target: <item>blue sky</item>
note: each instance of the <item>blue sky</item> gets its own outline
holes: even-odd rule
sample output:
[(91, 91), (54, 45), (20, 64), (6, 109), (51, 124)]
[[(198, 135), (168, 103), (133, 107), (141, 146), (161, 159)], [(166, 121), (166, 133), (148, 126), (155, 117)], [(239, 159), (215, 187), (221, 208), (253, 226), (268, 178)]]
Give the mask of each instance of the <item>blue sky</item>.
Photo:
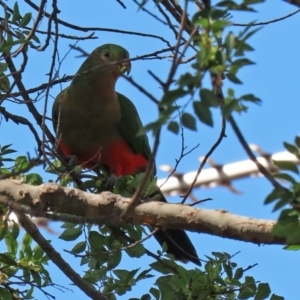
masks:
[[(260, 105), (250, 105), (248, 113), (234, 116), (248, 142), (256, 144), (270, 154), (283, 150), (282, 141), (292, 142), (299, 131), (299, 71), (300, 62), (297, 55), (300, 45), (300, 37), (295, 33), (300, 20), (300, 13), (283, 21), (267, 25), (251, 38), (250, 43), (255, 49), (249, 57), (256, 65), (242, 69), (239, 76), (244, 85), (234, 85), (227, 80), (224, 81), (224, 93), (230, 87), (235, 89), (236, 95), (253, 93), (263, 101)], [(242, 268), (258, 263), (247, 275), (254, 276), (256, 280), (269, 283), (272, 291), (288, 300), (293, 300), (298, 292), (298, 281), (300, 274), (297, 262), (300, 256), (299, 252), (284, 251), (281, 246), (260, 246), (192, 232), (190, 236), (201, 258), (213, 251), (224, 251), (232, 254), (241, 251), (234, 259)], [(148, 33), (159, 35), (174, 43), (173, 33), (167, 28), (139, 10), (129, 0), (125, 11), (116, 1), (103, 1), (88, 0), (73, 3), (71, 9), (69, 1), (58, 1), (58, 6), (61, 11), (59, 17), (68, 22), (82, 26), (110, 28)], [(272, 206), (264, 206), (263, 201), (271, 189), (269, 182), (263, 178), (250, 178), (234, 182), (234, 187), (243, 193), (239, 195), (233, 194), (227, 189), (222, 187), (211, 189), (198, 189), (193, 192), (200, 199), (209, 197), (214, 200), (206, 203), (200, 207), (212, 209), (224, 209), (236, 214), (263, 219), (276, 219), (279, 213), (272, 213)], [(88, 52), (105, 43), (113, 43), (120, 44), (129, 51), (132, 57), (149, 53), (167, 47), (161, 40), (146, 37), (106, 32), (95, 32), (98, 39), (82, 41), (76, 44)], [(198, 132), (184, 131), (186, 147), (191, 148), (200, 143), (199, 147), (184, 159), (178, 168), (179, 172), (189, 172), (197, 169), (200, 157), (204, 155), (219, 135), (220, 125), (219, 111), (214, 111), (215, 128), (210, 128), (198, 122)], [(166, 78), (170, 64), (168, 60), (147, 61), (139, 60), (132, 63), (131, 76), (153, 94), (156, 98), (161, 98), (162, 90), (146, 71), (151, 70), (163, 80)], [(1, 145), (12, 143), (14, 148), (19, 150), (19, 154), (35, 153), (35, 142), (27, 128), (2, 120), (0, 124), (1, 128)], [(23, 79), (27, 89), (48, 81), (47, 73), (49, 69), (51, 52), (47, 51), (38, 53), (29, 49), (29, 63)], [(239, 23), (245, 23), (252, 20), (265, 21), (283, 16), (294, 11), (295, 7), (281, 1), (267, 1), (267, 4), (257, 5), (258, 13), (234, 13), (232, 21)], [(120, 79), (116, 89), (131, 99), (135, 104), (145, 125), (156, 119), (158, 111), (154, 104), (125, 80)], [(227, 129), (227, 137), (217, 149), (212, 157), (216, 162), (223, 164), (248, 158), (228, 124)], [(181, 138), (163, 129), (160, 147), (157, 157), (157, 165), (167, 164), (173, 167), (180, 152)], [(77, 57), (78, 52), (72, 51), (66, 58), (60, 68), (60, 76), (74, 74), (83, 60)], [(25, 106), (5, 102), (4, 105), (10, 112), (31, 118), (28, 114)], [(84, 295), (74, 287), (74, 294), (68, 290), (63, 293), (53, 290), (58, 300), (70, 296), (74, 299), (85, 299)], [(63, 285), (71, 284), (55, 266), (51, 266), (53, 281)], [(47, 239), (51, 239), (54, 246), (59, 250), (72, 248), (69, 244), (59, 240), (57, 235), (46, 235)], [(125, 261), (121, 267), (132, 269), (150, 262), (151, 258), (143, 260)], [(146, 285), (135, 287), (129, 296), (140, 296), (151, 287)], [(61, 40), (59, 46), (61, 57), (66, 54), (72, 41)], [(67, 254), (63, 254), (76, 270), (80, 263)], [(152, 249), (159, 249), (155, 239), (146, 242), (146, 246)], [(60, 26), (59, 32), (69, 34), (82, 34)], [(51, 96), (55, 98), (62, 87), (56, 86), (51, 89)], [(44, 108), (45, 98), (40, 98), (36, 104), (39, 110)], [(49, 98), (46, 115), (50, 116), (53, 98)], [(52, 227), (56, 232), (60, 232), (59, 224), (51, 223)], [(25, 5), (20, 6), (22, 14), (31, 9)], [(158, 171), (158, 178), (166, 177), (166, 173)], [(180, 197), (171, 197), (170, 201), (178, 202)], [(234, 33), (242, 29), (238, 27), (232, 27)], [(148, 8), (153, 10), (154, 4), (150, 1)], [(210, 88), (208, 80), (205, 87)], [(49, 1), (48, 10), (52, 9)], [(188, 65), (181, 69), (188, 70)], [(46, 174), (45, 180), (51, 179)], [(42, 28), (47, 23), (45, 19)]]

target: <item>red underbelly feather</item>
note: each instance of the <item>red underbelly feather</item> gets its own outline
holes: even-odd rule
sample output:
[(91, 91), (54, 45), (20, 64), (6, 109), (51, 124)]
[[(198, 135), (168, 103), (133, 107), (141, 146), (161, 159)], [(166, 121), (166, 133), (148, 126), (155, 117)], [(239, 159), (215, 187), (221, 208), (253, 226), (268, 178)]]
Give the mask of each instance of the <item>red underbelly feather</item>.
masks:
[(65, 156), (76, 155), (78, 162), (83, 168), (92, 169), (99, 163), (103, 164), (109, 168), (111, 173), (118, 177), (124, 175), (131, 175), (139, 171), (144, 171), (147, 165), (148, 160), (140, 154), (135, 153), (126, 142), (122, 141), (117, 141), (104, 148), (100, 149), (95, 149), (87, 151), (83, 154), (79, 153), (75, 153), (66, 145), (62, 142), (59, 143), (59, 146)]

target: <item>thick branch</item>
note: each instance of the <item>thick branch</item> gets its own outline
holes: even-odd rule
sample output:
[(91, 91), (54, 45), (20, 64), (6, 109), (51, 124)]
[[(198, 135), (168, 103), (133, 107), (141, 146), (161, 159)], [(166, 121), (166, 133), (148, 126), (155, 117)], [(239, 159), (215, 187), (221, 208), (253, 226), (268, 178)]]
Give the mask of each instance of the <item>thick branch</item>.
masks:
[[(135, 224), (146, 224), (167, 228), (177, 228), (201, 233), (205, 233), (227, 238), (260, 244), (285, 244), (285, 239), (280, 237), (274, 237), (271, 233), (272, 229), (276, 221), (257, 219), (235, 215), (223, 210), (217, 210), (197, 209), (187, 205), (175, 204), (153, 201), (147, 201), (134, 208), (127, 216), (126, 221)], [(18, 203), (32, 208), (31, 214), (35, 216), (44, 216), (46, 210), (50, 208), (57, 215), (53, 216), (49, 215), (50, 219), (60, 220), (60, 216), (56, 213), (72, 215), (74, 222), (116, 225), (116, 221), (121, 214), (127, 207), (130, 199), (115, 195), (109, 192), (105, 192), (97, 195), (88, 193), (72, 188), (64, 188), (56, 184), (45, 184), (38, 186), (32, 186), (19, 182), (8, 180), (2, 180), (0, 183), (0, 194), (14, 200)], [(65, 220), (65, 215), (61, 215), (61, 220)], [(13, 209), (17, 209), (14, 204)]]

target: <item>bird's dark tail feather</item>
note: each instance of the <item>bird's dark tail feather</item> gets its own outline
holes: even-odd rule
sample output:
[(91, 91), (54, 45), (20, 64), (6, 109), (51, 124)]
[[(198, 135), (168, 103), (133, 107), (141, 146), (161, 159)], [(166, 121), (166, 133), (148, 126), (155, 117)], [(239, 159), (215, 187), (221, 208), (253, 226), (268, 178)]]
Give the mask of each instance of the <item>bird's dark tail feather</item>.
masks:
[[(184, 262), (190, 261), (194, 263), (199, 266), (201, 266), (201, 262), (193, 245), (191, 241), (185, 231), (177, 229), (164, 229), (159, 230), (154, 236), (161, 246), (165, 242), (167, 246), (167, 253), (174, 255), (175, 259)], [(163, 202), (167, 202), (167, 201), (161, 190), (157, 186), (157, 190), (153, 192), (150, 197), (154, 197), (159, 196), (159, 201)]]
[(185, 231), (177, 229), (167, 229), (165, 230), (159, 230), (154, 236), (161, 245), (165, 242), (167, 246), (167, 253), (174, 255), (175, 259), (184, 262), (190, 261), (194, 263), (199, 266), (201, 266), (200, 260), (192, 243), (187, 235)]

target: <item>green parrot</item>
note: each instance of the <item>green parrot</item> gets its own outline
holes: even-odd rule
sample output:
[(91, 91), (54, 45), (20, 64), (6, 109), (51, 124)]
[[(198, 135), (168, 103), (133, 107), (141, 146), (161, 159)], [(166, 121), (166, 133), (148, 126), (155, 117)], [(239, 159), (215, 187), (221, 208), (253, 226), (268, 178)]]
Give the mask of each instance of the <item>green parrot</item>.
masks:
[[(69, 86), (58, 95), (53, 105), (52, 115), (54, 128), (58, 142), (58, 146), (64, 155), (76, 157), (77, 161), (83, 168), (94, 169), (100, 165), (108, 169), (111, 175), (118, 177), (124, 175), (131, 175), (145, 171), (151, 152), (147, 134), (136, 135), (143, 126), (134, 104), (125, 96), (115, 91), (115, 87), (117, 80), (124, 71), (130, 72), (131, 68), (128, 51), (118, 45), (112, 44), (105, 44), (95, 49), (85, 60)], [(156, 232), (155, 237), (161, 245), (165, 242), (167, 246), (167, 252), (174, 255), (175, 259), (185, 262), (191, 261), (200, 266), (201, 264), (194, 247), (184, 230), (170, 229), (162, 230)], [(160, 196), (160, 201), (167, 202), (159, 188), (157, 192)]]

